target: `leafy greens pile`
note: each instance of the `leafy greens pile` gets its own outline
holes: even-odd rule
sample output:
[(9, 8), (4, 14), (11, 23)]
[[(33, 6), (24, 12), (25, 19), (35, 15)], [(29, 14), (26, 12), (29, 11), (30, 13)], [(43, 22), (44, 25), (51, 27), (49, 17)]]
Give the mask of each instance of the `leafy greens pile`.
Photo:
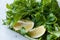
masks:
[(42, 36), (39, 38), (37, 39), (40, 40), (60, 40), (60, 10), (57, 0), (42, 0), (38, 2), (36, 1), (38, 0), (13, 0), (15, 1), (11, 4), (8, 4), (6, 5), (8, 9), (7, 14), (6, 12), (6, 17), (5, 24), (10, 26), (10, 28), (12, 28), (16, 22), (22, 19), (25, 19), (30, 20), (34, 22), (34, 29), (36, 26), (45, 25), (46, 31), (46, 33)]

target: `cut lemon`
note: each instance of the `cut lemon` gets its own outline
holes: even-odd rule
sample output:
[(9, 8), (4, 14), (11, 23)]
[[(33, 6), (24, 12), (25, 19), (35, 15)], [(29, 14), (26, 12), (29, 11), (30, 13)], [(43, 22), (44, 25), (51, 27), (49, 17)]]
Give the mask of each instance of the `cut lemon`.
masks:
[(46, 29), (45, 30), (44, 26), (40, 26), (38, 27), (33, 29), (28, 32), (29, 35), (33, 38), (37, 38), (41, 36), (45, 33)]
[(16, 30), (20, 30), (23, 26), (27, 32), (33, 28), (34, 24), (34, 22), (26, 20), (23, 20), (18, 22), (14, 25), (13, 29), (14, 28)]

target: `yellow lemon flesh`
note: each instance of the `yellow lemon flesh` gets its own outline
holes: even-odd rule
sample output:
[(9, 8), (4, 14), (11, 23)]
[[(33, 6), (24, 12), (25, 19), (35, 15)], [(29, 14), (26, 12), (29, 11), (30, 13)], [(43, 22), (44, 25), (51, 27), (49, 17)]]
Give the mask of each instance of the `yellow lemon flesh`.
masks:
[(46, 29), (45, 30), (44, 26), (40, 26), (38, 27), (33, 29), (28, 32), (29, 35), (33, 38), (37, 38), (41, 36), (45, 33)]
[(26, 32), (27, 32), (33, 28), (34, 24), (34, 22), (26, 20), (23, 20), (19, 21), (15, 24), (13, 28), (16, 30), (20, 30), (23, 26), (25, 28)]

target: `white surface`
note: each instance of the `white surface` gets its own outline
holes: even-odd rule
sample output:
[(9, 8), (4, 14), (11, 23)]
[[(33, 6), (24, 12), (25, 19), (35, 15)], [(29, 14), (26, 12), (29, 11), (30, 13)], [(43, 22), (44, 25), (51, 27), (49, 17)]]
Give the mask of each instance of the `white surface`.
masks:
[[(5, 15), (6, 9), (5, 5), (6, 7), (6, 3), (10, 3), (14, 1), (12, 0), (0, 0), (0, 40), (29, 40), (24, 37), (13, 31), (9, 30), (6, 26), (2, 25), (2, 19), (5, 19), (6, 13)], [(58, 4), (60, 4), (60, 1), (58, 0)]]

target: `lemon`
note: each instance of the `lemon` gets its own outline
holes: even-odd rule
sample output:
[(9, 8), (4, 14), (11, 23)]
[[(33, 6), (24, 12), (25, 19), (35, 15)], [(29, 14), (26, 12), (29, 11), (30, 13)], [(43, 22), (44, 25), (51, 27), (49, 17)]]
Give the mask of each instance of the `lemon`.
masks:
[(19, 21), (15, 24), (13, 28), (16, 30), (20, 30), (23, 26), (25, 28), (26, 32), (27, 32), (33, 28), (34, 26), (34, 22), (26, 20), (21, 20)]
[(44, 26), (40, 26), (38, 27), (33, 29), (28, 32), (29, 35), (33, 38), (37, 38), (41, 36), (45, 33), (46, 29), (45, 30)]

